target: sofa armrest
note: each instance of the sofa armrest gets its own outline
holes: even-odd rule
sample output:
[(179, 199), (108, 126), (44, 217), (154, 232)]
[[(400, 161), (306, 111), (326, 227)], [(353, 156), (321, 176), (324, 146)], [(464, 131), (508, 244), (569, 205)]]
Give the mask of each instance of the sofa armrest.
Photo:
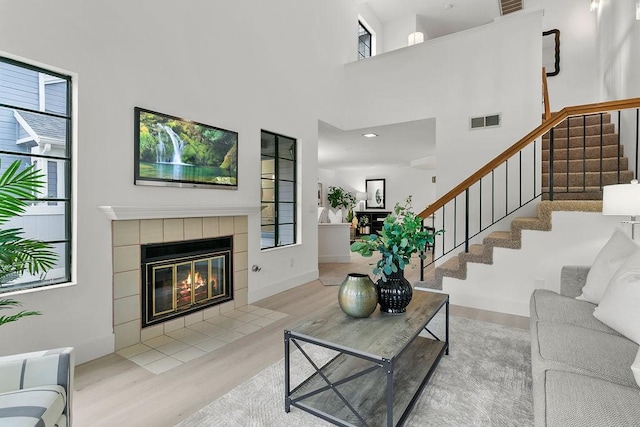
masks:
[(561, 294), (565, 296), (574, 298), (582, 294), (582, 289), (586, 282), (587, 275), (590, 269), (590, 266), (563, 266), (561, 270)]
[(72, 347), (54, 349), (0, 357), (0, 393), (41, 386), (54, 385), (60, 385), (66, 390), (66, 407), (64, 412), (70, 421), (70, 413), (74, 371), (74, 351)]

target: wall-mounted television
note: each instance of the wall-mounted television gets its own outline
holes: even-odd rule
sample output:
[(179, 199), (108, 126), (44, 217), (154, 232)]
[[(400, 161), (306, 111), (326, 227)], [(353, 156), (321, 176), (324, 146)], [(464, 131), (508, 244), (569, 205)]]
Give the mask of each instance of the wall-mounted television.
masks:
[(170, 186), (176, 187), (237, 189), (238, 181), (238, 133), (223, 129), (136, 107), (134, 111), (135, 137), (135, 178), (133, 182), (137, 185)]

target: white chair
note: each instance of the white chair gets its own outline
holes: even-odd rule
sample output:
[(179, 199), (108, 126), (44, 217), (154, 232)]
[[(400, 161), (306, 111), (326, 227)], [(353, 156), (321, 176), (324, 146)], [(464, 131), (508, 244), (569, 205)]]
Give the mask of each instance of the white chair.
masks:
[(72, 347), (55, 349), (0, 357), (0, 426), (22, 426), (26, 427), (35, 426), (51, 426), (64, 427), (71, 426), (71, 401), (73, 384), (74, 364), (74, 351)]

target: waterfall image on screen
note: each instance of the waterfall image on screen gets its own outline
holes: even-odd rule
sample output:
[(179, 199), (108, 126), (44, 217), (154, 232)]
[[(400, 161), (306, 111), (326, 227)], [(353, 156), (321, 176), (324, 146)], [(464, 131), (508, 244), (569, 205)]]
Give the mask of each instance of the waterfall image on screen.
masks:
[(237, 188), (238, 164), (237, 152), (238, 136), (236, 132), (222, 129), (135, 107), (135, 185), (146, 185), (190, 187), (214, 187)]

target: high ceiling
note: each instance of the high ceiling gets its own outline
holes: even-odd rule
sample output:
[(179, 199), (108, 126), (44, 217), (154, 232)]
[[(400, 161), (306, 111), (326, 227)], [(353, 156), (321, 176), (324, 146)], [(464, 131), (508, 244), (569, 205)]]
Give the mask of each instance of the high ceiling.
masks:
[[(343, 131), (325, 122), (319, 122), (318, 164), (320, 168), (333, 169), (355, 169), (384, 166), (408, 166), (412, 164), (418, 167), (433, 169), (433, 161), (432, 157), (435, 151), (435, 119), (421, 120), (367, 128)], [(379, 136), (372, 138), (363, 137), (364, 133), (373, 133)]]
[[(425, 168), (434, 168), (435, 156), (435, 119), (421, 120), (376, 127), (343, 131), (323, 122), (319, 123), (318, 163), (320, 168), (333, 169), (356, 169), (379, 166), (409, 165)], [(430, 39), (461, 31), (489, 23), (500, 15), (499, 0), (359, 0), (359, 4), (367, 6), (383, 24), (409, 16), (416, 16), (427, 30), (427, 34)], [(377, 138), (365, 138), (361, 135), (369, 132), (379, 134)]]
[(499, 0), (360, 0), (360, 3), (366, 5), (378, 18), (384, 24), (408, 16), (415, 15), (422, 19), (429, 38), (434, 38), (457, 32), (492, 22), (496, 17), (500, 16), (500, 9)]

